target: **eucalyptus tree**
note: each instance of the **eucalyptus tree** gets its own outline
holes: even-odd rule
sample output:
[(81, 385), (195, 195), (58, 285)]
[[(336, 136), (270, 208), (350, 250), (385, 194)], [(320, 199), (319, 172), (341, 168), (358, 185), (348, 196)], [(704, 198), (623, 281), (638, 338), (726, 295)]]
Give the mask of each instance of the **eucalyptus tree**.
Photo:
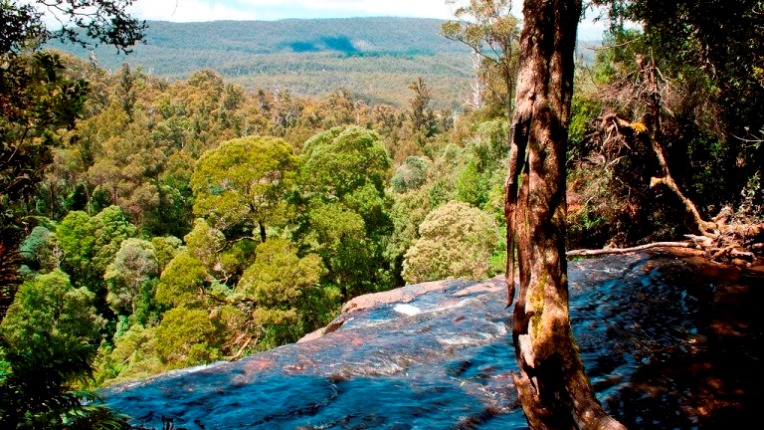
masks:
[(490, 259), (497, 246), (499, 234), (495, 221), (492, 216), (466, 203), (452, 201), (430, 212), (419, 227), (420, 236), (406, 252), (403, 264), (403, 279), (410, 284), (447, 278), (460, 278), (479, 279), (487, 277), (490, 273)]
[(246, 137), (225, 142), (215, 149), (205, 152), (196, 164), (191, 180), (191, 186), (195, 196), (194, 215), (206, 218), (212, 226), (222, 231), (237, 229), (243, 233), (258, 229), (260, 242), (265, 242), (267, 238), (267, 225), (284, 223), (286, 194), (294, 183), (298, 159), (293, 155), (291, 146), (281, 139), (270, 137)]
[(302, 153), (300, 204), (303, 208), (296, 234), (300, 243), (323, 258), (329, 282), (341, 288), (344, 299), (370, 291), (392, 287), (393, 277), (390, 263), (383, 255), (387, 241), (394, 228), (389, 214), (392, 201), (386, 192), (391, 174), (391, 161), (377, 134), (369, 130), (354, 126), (335, 128), (318, 134), (306, 142)]
[(578, 353), (570, 325), (565, 237), (566, 231), (565, 164), (574, 70), (574, 52), (578, 22), (581, 14), (581, 0), (524, 0), (524, 25), (520, 39), (520, 61), (505, 199), (508, 251), (506, 279), (509, 290), (508, 304), (512, 303), (514, 294), (515, 250), (519, 272), (519, 291), (513, 314), (513, 340), (519, 371), (513, 378), (527, 419), (531, 429), (620, 429), (624, 427), (605, 412), (596, 397)]
[(441, 31), (446, 38), (460, 42), (471, 48), (478, 60), (478, 69), (482, 76), (478, 76), (478, 84), (474, 91), (472, 103), (476, 109), (481, 107), (484, 95), (489, 95), (491, 103), (503, 110), (505, 115), (510, 115), (513, 108), (513, 97), (515, 89), (518, 66), (518, 44), (520, 32), (520, 21), (511, 14), (513, 0), (470, 0), (466, 2), (458, 0), (446, 0), (446, 3), (458, 6), (455, 12), (456, 20), (443, 24)]

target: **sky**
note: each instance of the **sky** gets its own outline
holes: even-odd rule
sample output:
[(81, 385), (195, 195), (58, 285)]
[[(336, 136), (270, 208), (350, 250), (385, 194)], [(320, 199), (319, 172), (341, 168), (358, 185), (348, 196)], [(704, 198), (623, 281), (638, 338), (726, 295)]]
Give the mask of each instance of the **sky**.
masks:
[(453, 15), (451, 7), (447, 6), (444, 0), (136, 0), (134, 10), (137, 16), (150, 20), (164, 20), (180, 22), (224, 20), (271, 20), (291, 18), (340, 18), (366, 16), (397, 16), (450, 19)]
[[(293, 18), (335, 18), (385, 16), (449, 19), (453, 18), (454, 6), (447, 5), (445, 0), (135, 0), (132, 12), (139, 18), (147, 20), (158, 20), (178, 22), (191, 22), (225, 20), (273, 20)], [(601, 22), (595, 23), (588, 19), (579, 25), (579, 38), (585, 40), (600, 39), (605, 26)], [(515, 0), (513, 9), (515, 16), (521, 16), (521, 0)]]

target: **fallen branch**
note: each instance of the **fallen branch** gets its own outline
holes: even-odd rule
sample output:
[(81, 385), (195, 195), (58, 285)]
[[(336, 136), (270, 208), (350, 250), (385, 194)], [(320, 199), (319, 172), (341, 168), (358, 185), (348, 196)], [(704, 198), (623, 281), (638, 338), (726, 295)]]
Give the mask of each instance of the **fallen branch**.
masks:
[(715, 261), (720, 259), (722, 256), (726, 255), (730, 255), (732, 251), (736, 249), (738, 245), (736, 244), (732, 244), (734, 245), (729, 245), (724, 248), (711, 250), (713, 251), (713, 253), (710, 258)]
[(651, 249), (660, 248), (683, 248), (698, 249), (698, 247), (695, 243), (687, 242), (656, 242), (629, 248), (614, 248), (592, 249), (583, 249), (567, 251), (567, 257), (582, 256), (618, 255)]
[(756, 260), (756, 256), (753, 252), (749, 252), (741, 251), (738, 249), (734, 249), (730, 251), (730, 257), (734, 258), (738, 258), (750, 261)]
[[(691, 240), (686, 242), (656, 242), (634, 247), (624, 248), (582, 249), (568, 251), (566, 254), (569, 257), (587, 257), (607, 255), (620, 255), (652, 249), (667, 248), (682, 248), (695, 251), (700, 255), (704, 255), (712, 261), (719, 261), (726, 257), (729, 260), (737, 259), (743, 262), (749, 263), (757, 258), (754, 252), (740, 250), (737, 245), (731, 245), (724, 248), (711, 248), (708, 243), (700, 243), (691, 237)], [(760, 249), (762, 244), (756, 244), (753, 249)]]

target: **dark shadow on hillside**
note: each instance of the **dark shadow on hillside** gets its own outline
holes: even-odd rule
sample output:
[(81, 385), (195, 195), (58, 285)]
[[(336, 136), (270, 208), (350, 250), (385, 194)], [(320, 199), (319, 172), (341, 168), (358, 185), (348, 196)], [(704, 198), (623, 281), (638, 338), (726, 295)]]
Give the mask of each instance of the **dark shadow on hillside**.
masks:
[(294, 41), (286, 44), (294, 53), (307, 53), (324, 52), (328, 51), (337, 52), (349, 55), (361, 53), (353, 44), (350, 38), (343, 36), (337, 37), (325, 37), (311, 41), (307, 40)]
[(294, 42), (288, 44), (291, 50), (297, 53), (308, 53), (321, 51), (314, 43), (310, 42), (300, 41)]
[(331, 37), (323, 38), (322, 41), (329, 50), (341, 52), (347, 54), (352, 54), (358, 52), (358, 49), (355, 48), (352, 42), (349, 38), (344, 36), (338, 37)]

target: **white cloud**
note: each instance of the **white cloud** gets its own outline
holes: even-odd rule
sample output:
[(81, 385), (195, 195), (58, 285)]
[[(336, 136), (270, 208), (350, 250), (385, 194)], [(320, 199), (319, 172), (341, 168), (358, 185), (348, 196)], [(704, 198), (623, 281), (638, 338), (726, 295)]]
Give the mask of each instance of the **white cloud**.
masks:
[(399, 16), (449, 19), (453, 17), (453, 8), (446, 5), (444, 0), (136, 0), (131, 10), (140, 19), (182, 22), (225, 20), (279, 19), (292, 18), (309, 18), (314, 14), (320, 17), (335, 16), (339, 17), (354, 16)]
[(340, 10), (344, 9), (365, 11), (371, 14), (389, 16), (410, 16), (447, 19), (453, 17), (453, 10), (442, 0), (356, 0), (320, 0), (316, 1), (303, 1), (304, 7), (318, 10), (327, 9)]
[(250, 20), (257, 19), (256, 14), (249, 10), (238, 7), (229, 1), (187, 0), (138, 0), (133, 5), (131, 12), (140, 19), (153, 20), (162, 20), (178, 22), (192, 22), (226, 20)]

